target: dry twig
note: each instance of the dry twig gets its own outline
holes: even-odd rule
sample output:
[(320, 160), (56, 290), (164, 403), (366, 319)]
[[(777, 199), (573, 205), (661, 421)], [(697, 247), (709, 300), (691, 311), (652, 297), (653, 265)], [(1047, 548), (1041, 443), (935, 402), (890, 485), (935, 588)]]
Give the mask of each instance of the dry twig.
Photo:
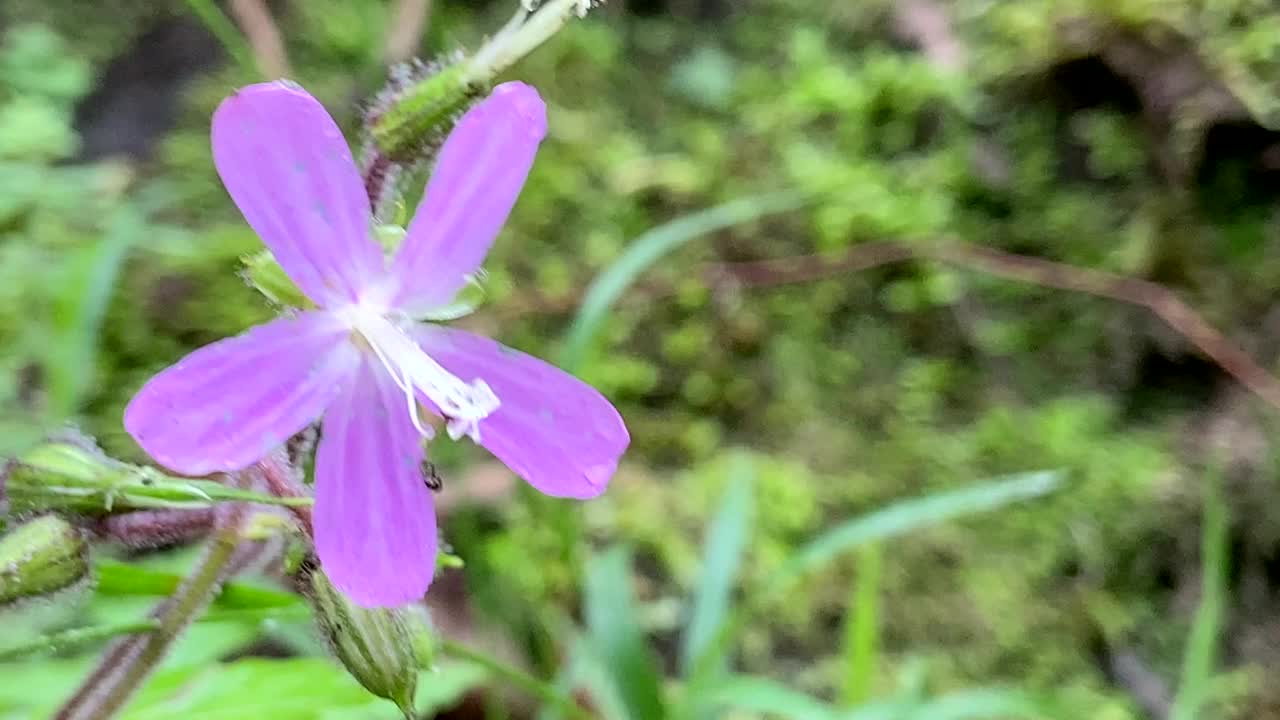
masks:
[(428, 26), (431, 4), (431, 0), (398, 0), (388, 31), (383, 56), (385, 63), (389, 65), (407, 61), (416, 55)]
[(252, 49), (260, 71), (266, 78), (275, 79), (288, 77), (290, 73), (287, 55), (280, 31), (262, 0), (230, 0), (227, 7), (243, 31)]

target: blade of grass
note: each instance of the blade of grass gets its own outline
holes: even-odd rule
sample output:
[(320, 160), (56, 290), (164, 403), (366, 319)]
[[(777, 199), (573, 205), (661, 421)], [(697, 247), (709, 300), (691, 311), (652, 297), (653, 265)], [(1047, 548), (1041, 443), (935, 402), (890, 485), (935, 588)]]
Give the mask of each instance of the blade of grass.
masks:
[(251, 48), (247, 40), (236, 26), (212, 0), (187, 0), (187, 5), (229, 54), (246, 77), (259, 77), (258, 68)]
[(588, 289), (568, 332), (560, 363), (563, 368), (573, 372), (580, 368), (602, 324), (614, 303), (641, 274), (670, 252), (695, 239), (723, 229), (800, 207), (805, 203), (805, 196), (794, 192), (781, 192), (742, 198), (684, 216), (647, 231), (630, 243), (626, 251), (594, 280)]
[(0, 662), (12, 661), (37, 653), (63, 652), (116, 637), (120, 635), (156, 631), (160, 626), (157, 620), (143, 620), (114, 624), (74, 628), (40, 636), (20, 644), (0, 648)]
[(841, 702), (846, 706), (855, 706), (868, 700), (878, 660), (880, 623), (879, 616), (879, 600), (884, 548), (878, 544), (869, 544), (860, 549), (853, 595), (844, 632), (843, 653), (845, 676), (841, 691)]
[(1229, 552), (1228, 537), (1229, 522), (1227, 509), (1221, 494), (1221, 465), (1217, 463), (1210, 467), (1206, 479), (1201, 543), (1202, 563), (1202, 597), (1194, 618), (1187, 644), (1179, 686), (1170, 714), (1170, 720), (1193, 720), (1200, 716), (1201, 709), (1210, 694), (1216, 666), (1219, 643), (1223, 627), (1227, 594)]
[(754, 465), (750, 456), (739, 452), (731, 460), (729, 486), (708, 529), (700, 578), (694, 597), (692, 611), (684, 633), (681, 657), (681, 669), (687, 671), (712, 638), (716, 628), (722, 624), (729, 613), (732, 589), (748, 543), (753, 508)]
[(51, 345), (46, 359), (50, 410), (57, 420), (67, 419), (75, 412), (92, 378), (99, 330), (124, 259), (133, 242), (143, 233), (144, 221), (137, 209), (126, 204), (115, 212), (101, 241), (81, 254), (78, 271), (83, 275), (67, 285), (67, 294), (58, 301), (62, 308), (56, 330), (59, 337)]
[(958, 691), (920, 702), (898, 699), (872, 703), (834, 715), (834, 720), (972, 720), (1055, 719), (1068, 720), (1069, 716), (1050, 698), (1041, 698), (1017, 689), (991, 688), (975, 688)]
[[(97, 592), (104, 595), (165, 596), (172, 594), (183, 579), (181, 575), (153, 570), (123, 563), (100, 559), (94, 564), (97, 578)], [(240, 582), (232, 582), (224, 584), (214, 601), (213, 607), (225, 610), (250, 610), (270, 608), (283, 608), (303, 605), (303, 598), (292, 593)]]
[(840, 525), (804, 546), (776, 573), (765, 595), (775, 595), (789, 587), (796, 579), (829, 563), (843, 552), (870, 542), (897, 536), (964, 516), (992, 510), (1014, 503), (1042, 496), (1056, 489), (1061, 484), (1061, 473), (1046, 471), (1012, 475), (959, 490), (938, 493), (917, 499), (899, 502), (884, 509)]
[(826, 565), (846, 551), (955, 519), (1041, 496), (1053, 491), (1061, 485), (1061, 472), (1035, 472), (1006, 477), (959, 490), (937, 493), (921, 498), (901, 501), (881, 510), (853, 519), (828, 531), (804, 546), (768, 580), (763, 588), (754, 593), (727, 618), (695, 663), (686, 685), (684, 713), (699, 703), (698, 694), (706, 688), (714, 674), (713, 669), (723, 662), (733, 639), (740, 633), (750, 619), (759, 613), (801, 577)]
[(763, 715), (783, 717), (792, 720), (832, 720), (837, 716), (835, 709), (817, 699), (767, 678), (751, 676), (734, 676), (716, 684), (715, 688), (708, 694), (707, 701), (714, 706), (744, 711), (754, 716)]
[(595, 654), (599, 656), (632, 720), (650, 720), (664, 717), (661, 674), (656, 657), (645, 639), (640, 626), (631, 589), (632, 578), (630, 557), (624, 548), (614, 548), (592, 559), (587, 570), (584, 602), (589, 642)]
[(553, 685), (530, 675), (519, 669), (498, 660), (486, 654), (449, 640), (442, 640), (441, 649), (445, 655), (473, 663), (482, 668), (494, 676), (522, 689), (547, 704), (555, 707), (569, 717), (579, 720), (592, 720), (592, 714), (583, 709), (568, 696), (563, 694)]

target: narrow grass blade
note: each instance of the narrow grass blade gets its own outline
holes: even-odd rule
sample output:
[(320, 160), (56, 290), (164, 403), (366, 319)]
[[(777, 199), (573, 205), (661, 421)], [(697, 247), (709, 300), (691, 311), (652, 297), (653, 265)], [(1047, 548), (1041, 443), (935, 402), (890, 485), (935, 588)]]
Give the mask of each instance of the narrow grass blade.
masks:
[(670, 252), (695, 239), (723, 229), (802, 206), (805, 200), (803, 195), (791, 191), (742, 198), (682, 217), (650, 230), (635, 239), (621, 257), (600, 274), (589, 287), (570, 328), (561, 358), (561, 366), (570, 371), (580, 368), (591, 345), (614, 303), (641, 274)]
[(899, 502), (884, 509), (847, 522), (828, 531), (804, 546), (775, 575), (766, 593), (775, 594), (783, 590), (800, 577), (826, 565), (844, 552), (878, 540), (890, 538), (966, 516), (996, 509), (1009, 504), (1042, 496), (1056, 489), (1061, 481), (1061, 474), (1056, 472), (1035, 472), (1001, 478), (959, 490), (939, 493), (918, 499)]
[(832, 720), (1075, 720), (1064, 713), (1052, 699), (1043, 698), (1015, 689), (991, 688), (976, 688), (952, 692), (940, 697), (920, 702), (893, 700), (871, 703), (835, 715)]
[(1185, 652), (1179, 686), (1170, 715), (1171, 720), (1193, 720), (1200, 717), (1202, 707), (1211, 694), (1219, 645), (1223, 627), (1227, 594), (1229, 552), (1228, 535), (1229, 522), (1227, 509), (1220, 488), (1221, 475), (1219, 466), (1213, 466), (1206, 479), (1201, 544), (1202, 579), (1201, 600), (1193, 621)]
[(691, 616), (684, 633), (681, 660), (681, 668), (687, 671), (713, 637), (716, 628), (724, 622), (729, 613), (733, 585), (749, 542), (753, 508), (753, 497), (755, 468), (751, 457), (743, 453), (735, 456), (731, 463), (729, 487), (708, 530), (699, 584), (695, 591)]
[(745, 712), (755, 716), (761, 715), (799, 720), (834, 720), (837, 716), (835, 709), (815, 698), (766, 678), (750, 676), (736, 676), (718, 684), (707, 694), (707, 701), (715, 707), (728, 708)]
[(615, 548), (592, 559), (586, 575), (585, 612), (588, 629), (588, 640), (594, 652), (601, 660), (619, 694), (631, 720), (650, 720), (664, 717), (664, 704), (661, 672), (654, 652), (647, 644), (639, 623), (631, 588), (632, 581), (630, 555), (622, 548)]
[(854, 706), (867, 701), (870, 697), (878, 660), (880, 632), (880, 605), (879, 601), (884, 549), (880, 544), (869, 544), (860, 549), (854, 588), (845, 628), (842, 654), (845, 668), (844, 682), (841, 691), (842, 705)]
[(77, 279), (67, 284), (66, 295), (58, 299), (57, 337), (50, 347), (46, 362), (51, 413), (60, 421), (70, 417), (77, 409), (93, 376), (99, 330), (125, 257), (133, 242), (144, 234), (144, 219), (134, 207), (126, 205), (115, 212), (101, 241), (80, 253)]
[(685, 703), (699, 703), (698, 695), (707, 687), (714, 668), (722, 663), (732, 643), (751, 617), (761, 612), (800, 578), (825, 566), (845, 552), (876, 542), (903, 535), (948, 521), (1045, 495), (1061, 485), (1061, 473), (1047, 471), (1022, 474), (993, 480), (971, 487), (899, 502), (881, 510), (854, 519), (833, 528), (799, 549), (793, 558), (777, 570), (763, 588), (753, 594), (718, 628), (713, 640), (699, 656), (686, 683)]

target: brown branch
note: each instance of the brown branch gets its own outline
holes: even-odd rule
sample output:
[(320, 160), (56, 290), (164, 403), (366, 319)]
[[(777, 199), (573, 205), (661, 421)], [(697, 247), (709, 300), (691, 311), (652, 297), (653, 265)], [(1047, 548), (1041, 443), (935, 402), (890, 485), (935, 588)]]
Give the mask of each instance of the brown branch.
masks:
[(1170, 290), (1153, 282), (959, 242), (914, 246), (888, 242), (862, 244), (837, 257), (811, 256), (744, 263), (722, 263), (710, 266), (703, 274), (709, 277), (735, 277), (746, 286), (765, 287), (810, 281), (914, 258), (932, 259), (997, 276), (1041, 286), (1079, 292), (1115, 300), (1148, 309), (1241, 384), (1273, 407), (1280, 409), (1280, 381)]
[(290, 72), (286, 49), (279, 29), (262, 0), (229, 0), (228, 9), (240, 26), (254, 54), (260, 72), (269, 79), (276, 79), (288, 77)]
[[(1036, 285), (1093, 295), (1148, 309), (1244, 387), (1276, 409), (1280, 409), (1280, 381), (1173, 292), (1158, 283), (955, 241), (913, 245), (886, 241), (865, 243), (838, 255), (811, 255), (758, 261), (709, 263), (700, 270), (704, 279), (712, 288), (731, 282), (747, 288), (766, 288), (808, 282), (913, 259), (934, 260), (1000, 277)], [(530, 294), (521, 296), (510, 304), (519, 312), (567, 312), (578, 306), (581, 297), (551, 297)], [(674, 285), (649, 280), (637, 287), (633, 295), (647, 302), (674, 294)]]
[(1096, 295), (1147, 308), (1240, 383), (1273, 407), (1280, 409), (1280, 381), (1170, 290), (1154, 282), (999, 251), (975, 245), (955, 243), (933, 247), (929, 253), (937, 259), (990, 274), (1039, 285)]

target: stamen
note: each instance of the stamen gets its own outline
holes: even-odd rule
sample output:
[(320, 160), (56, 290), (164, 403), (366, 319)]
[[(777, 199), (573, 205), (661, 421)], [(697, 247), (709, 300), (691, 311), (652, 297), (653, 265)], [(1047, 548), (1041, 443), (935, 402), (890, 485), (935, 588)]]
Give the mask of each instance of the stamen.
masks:
[(416, 392), (420, 391), (435, 404), (447, 421), (446, 428), (451, 438), (469, 437), (477, 443), (480, 439), (479, 422), (500, 407), (500, 401), (486, 382), (477, 378), (468, 384), (448, 371), (431, 358), (402, 330), (377, 311), (356, 306), (350, 310), (351, 327), (365, 339), (400, 390), (405, 393), (411, 421), (420, 434), (430, 438), (433, 433), (420, 419)]

